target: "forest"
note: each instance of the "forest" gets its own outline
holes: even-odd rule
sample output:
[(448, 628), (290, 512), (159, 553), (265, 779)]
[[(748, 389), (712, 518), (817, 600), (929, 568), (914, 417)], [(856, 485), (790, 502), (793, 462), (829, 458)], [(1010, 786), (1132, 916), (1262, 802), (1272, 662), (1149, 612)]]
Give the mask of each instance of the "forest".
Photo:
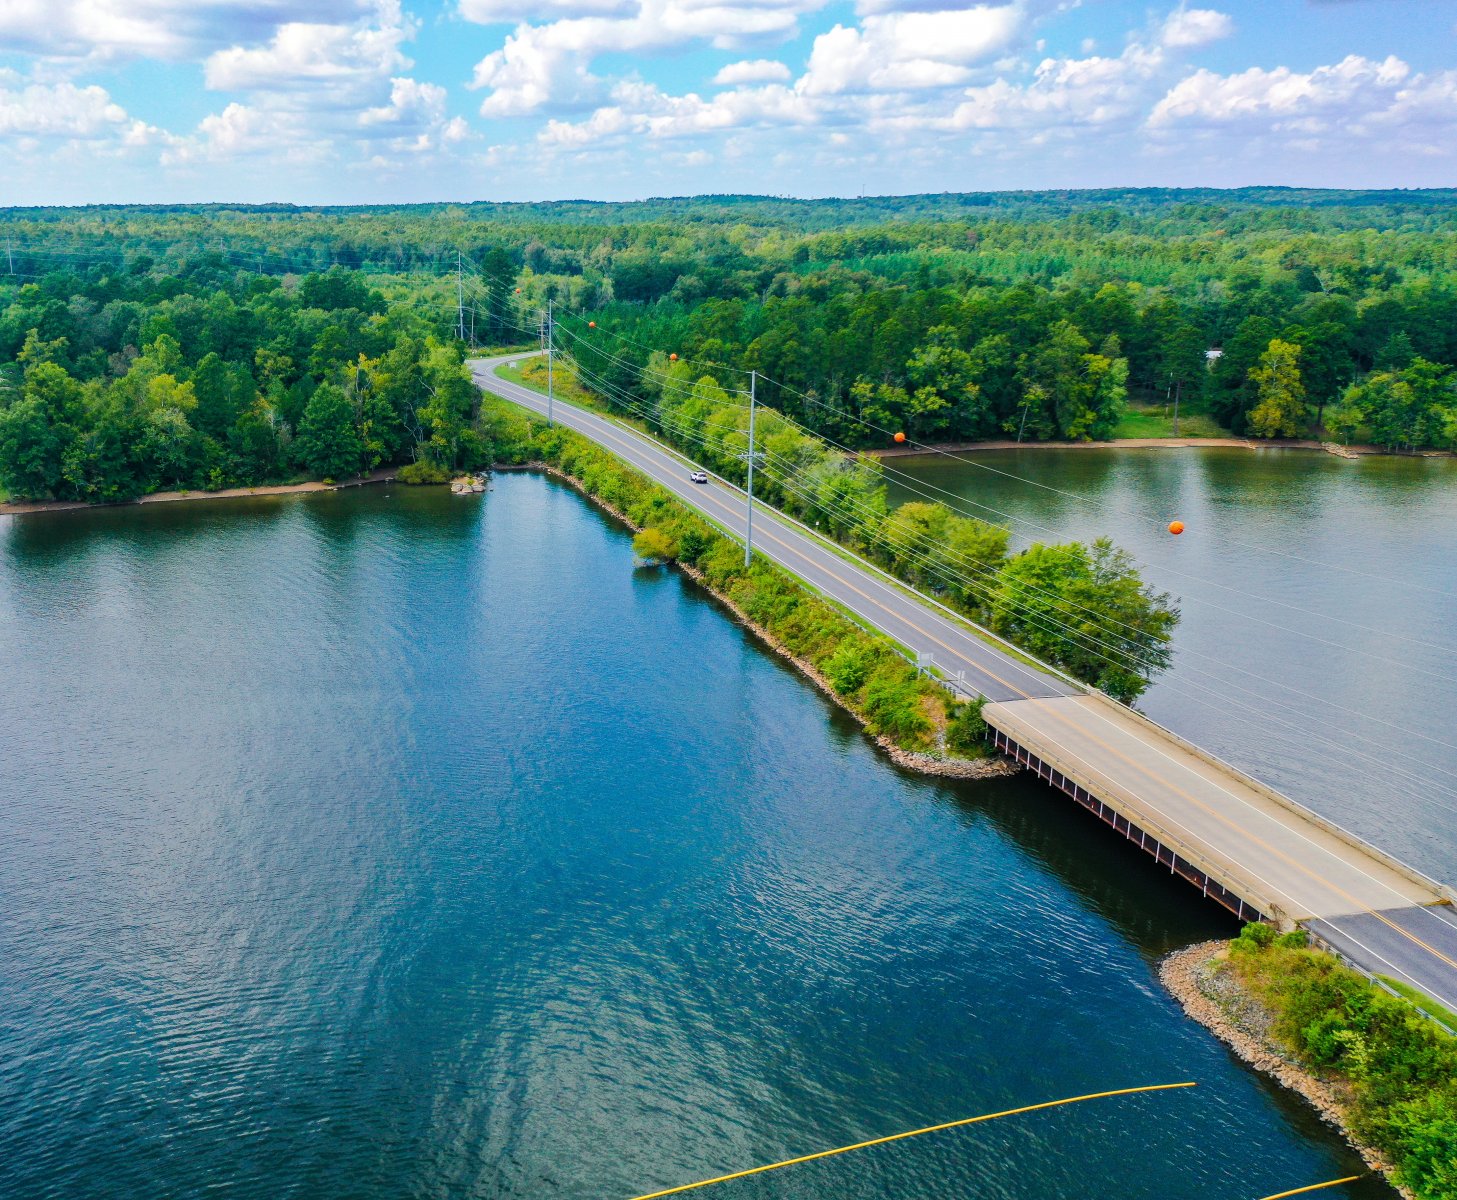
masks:
[(918, 442), (1085, 440), (1170, 433), (1176, 411), (1184, 433), (1370, 442), (1397, 451), (1456, 448), (1457, 193), (1127, 189), (1118, 191), (949, 195), (814, 201), (725, 196), (615, 204), (478, 204), (343, 208), (188, 206), (5, 210), (0, 216), (0, 488), (14, 497), (113, 500), (156, 491), (347, 475), (403, 463), (427, 478), (488, 460), (460, 356), (467, 346), (535, 343), (549, 303), (559, 348), (615, 392), (653, 401), (652, 355), (667, 354), (740, 393), (754, 370), (761, 400), (814, 433), (850, 450), (883, 445), (897, 431)]

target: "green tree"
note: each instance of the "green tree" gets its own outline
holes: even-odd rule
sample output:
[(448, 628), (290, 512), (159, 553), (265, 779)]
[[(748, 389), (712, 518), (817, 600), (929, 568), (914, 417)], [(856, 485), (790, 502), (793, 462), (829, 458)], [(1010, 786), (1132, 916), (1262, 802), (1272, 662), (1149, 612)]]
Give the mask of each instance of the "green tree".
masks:
[(994, 430), (994, 423), (975, 377), (976, 363), (971, 354), (960, 347), (958, 330), (948, 325), (937, 325), (927, 331), (926, 339), (906, 365), (907, 375), (914, 389), (909, 431), (919, 439), (937, 437), (953, 428), (959, 437), (983, 437)]
[(191, 487), (198, 483), (198, 471), (201, 461), (201, 448), (189, 419), (198, 406), (192, 383), (180, 381), (170, 374), (163, 373), (148, 378), (136, 410), (138, 419), (136, 456), (146, 473), (148, 484), (146, 490), (173, 487)]
[(1356, 420), (1370, 428), (1372, 439), (1379, 445), (1409, 449), (1447, 445), (1447, 424), (1457, 409), (1457, 398), (1451, 369), (1416, 356), (1401, 370), (1374, 373), (1365, 380), (1347, 390), (1342, 407), (1343, 420)]
[(325, 382), (316, 388), (306, 407), (294, 446), (294, 452), (301, 466), (315, 477), (335, 479), (347, 478), (359, 472), (363, 456), (363, 447), (356, 425), (356, 414), (348, 397), (340, 387)]
[(59, 364), (42, 360), (27, 371), (21, 398), (0, 411), (0, 485), (13, 497), (21, 499), (43, 499), (59, 493), (65, 483), (65, 462), (78, 434), (77, 425), (82, 418), (81, 387)]
[(1305, 394), (1299, 367), (1301, 346), (1276, 338), (1271, 340), (1256, 366), (1249, 371), (1249, 378), (1256, 390), (1257, 402), (1249, 414), (1250, 431), (1257, 436), (1267, 438), (1299, 436), (1303, 429), (1306, 415)]
[(646, 527), (633, 538), (633, 551), (638, 558), (646, 562), (671, 562), (677, 557), (677, 548), (671, 536), (659, 528)]
[(423, 365), (423, 373), (426, 402), (417, 412), (422, 435), (419, 452), (438, 465), (453, 469), (458, 463), (462, 438), (480, 396), (463, 363), (463, 353), (458, 344), (450, 345), (431, 340), (427, 345)]
[(1250, 372), (1257, 367), (1261, 356), (1278, 333), (1275, 323), (1265, 314), (1251, 314), (1242, 320), (1233, 336), (1224, 345), (1222, 354), (1216, 361), (1209, 378), (1210, 407), (1212, 414), (1219, 423), (1238, 432), (1247, 430), (1249, 410), (1253, 407), (1255, 387), (1250, 380)]
[(1168, 595), (1156, 593), (1144, 585), (1129, 555), (1100, 538), (1090, 547), (1077, 543), (1049, 546), (1037, 544), (1009, 560), (999, 573), (991, 606), (992, 629), (1127, 704), (1145, 691), (1154, 674), (1169, 667), (1171, 639), (1179, 614)]
[(196, 426), (203, 432), (215, 438), (222, 439), (242, 413), (252, 405), (256, 395), (256, 388), (251, 375), (244, 366), (227, 364), (216, 352), (209, 352), (198, 364), (192, 373), (191, 382), (196, 398)]

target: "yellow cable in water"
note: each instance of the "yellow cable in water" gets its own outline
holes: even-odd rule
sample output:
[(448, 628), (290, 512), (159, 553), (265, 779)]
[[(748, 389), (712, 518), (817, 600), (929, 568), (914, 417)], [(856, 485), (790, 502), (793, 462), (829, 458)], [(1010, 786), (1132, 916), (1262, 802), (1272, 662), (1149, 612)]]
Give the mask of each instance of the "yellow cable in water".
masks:
[(1263, 1198), (1263, 1200), (1277, 1200), (1342, 1184), (1355, 1181), (1363, 1177), (1360, 1174), (1305, 1186), (1282, 1192)]
[(1036, 1104), (957, 1120), (852, 1144), (658, 1191), (638, 1196), (633, 1200), (649, 1200), (832, 1156), (944, 1130), (1029, 1112), (1063, 1106), (1093, 1099), (1197, 1086), (1193, 1081), (1119, 1089)]

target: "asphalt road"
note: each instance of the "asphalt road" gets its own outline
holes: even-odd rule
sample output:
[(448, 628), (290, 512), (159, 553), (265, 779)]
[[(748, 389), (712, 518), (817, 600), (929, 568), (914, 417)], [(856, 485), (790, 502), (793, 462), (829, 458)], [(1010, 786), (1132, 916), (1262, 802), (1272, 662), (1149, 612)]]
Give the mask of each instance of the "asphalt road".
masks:
[[(754, 510), (754, 549), (953, 678), (965, 692), (988, 697), (987, 721), (1090, 790), (1262, 910), (1308, 924), (1351, 960), (1371, 972), (1401, 979), (1457, 1011), (1457, 915), (1450, 906), (1433, 907), (1441, 895), (1434, 885), (1324, 828), (1296, 806), (1281, 802), (1236, 774), (1202, 758), (1191, 745), (1136, 718), (1117, 705), (1020, 660), (978, 636), (964, 619), (904, 590), (878, 568), (830, 547), (788, 518), (757, 504)], [(593, 412), (557, 400), (554, 419), (608, 449), (741, 540), (745, 532), (748, 505), (742, 490), (712, 476), (705, 486), (688, 480), (695, 464), (648, 437)], [(472, 361), (471, 369), (480, 387), (543, 415), (548, 411), (544, 395), (495, 376), (495, 367), (521, 354)]]
[[(1077, 694), (1079, 689), (1016, 658), (983, 640), (959, 617), (945, 614), (912, 596), (871, 564), (848, 560), (844, 552), (830, 548), (800, 526), (759, 504), (754, 507), (754, 551), (789, 570), (820, 592), (953, 678), (964, 672), (964, 692), (1004, 700)], [(689, 472), (699, 467), (656, 442), (598, 414), (558, 401), (554, 406), (555, 419), (609, 449), (741, 540), (747, 523), (747, 499), (742, 491), (711, 475), (707, 485), (690, 483)], [(495, 366), (522, 356), (514, 355), (472, 361), (471, 368), (480, 387), (544, 415), (548, 407), (544, 395), (495, 376)]]

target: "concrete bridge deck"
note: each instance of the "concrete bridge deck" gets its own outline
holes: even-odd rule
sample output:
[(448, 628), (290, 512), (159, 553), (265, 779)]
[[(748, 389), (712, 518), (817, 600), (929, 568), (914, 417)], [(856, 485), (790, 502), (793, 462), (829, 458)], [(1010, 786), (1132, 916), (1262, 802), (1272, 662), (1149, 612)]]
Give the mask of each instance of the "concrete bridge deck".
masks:
[[(988, 697), (985, 714), (999, 745), (1242, 918), (1258, 915), (1285, 925), (1302, 924), (1363, 970), (1401, 980), (1457, 1012), (1457, 915), (1450, 906), (1453, 892), (1135, 713), (998, 647), (972, 624), (773, 510), (755, 504), (755, 551), (793, 572), (829, 599), (959, 679), (963, 690)], [(555, 418), (611, 451), (737, 538), (743, 538), (748, 508), (743, 491), (720, 479), (698, 486), (686, 479), (691, 462), (653, 439), (609, 418), (557, 400)], [(495, 367), (519, 355), (477, 361), (471, 366), (481, 387), (540, 414), (546, 413), (546, 397), (496, 376)]]

